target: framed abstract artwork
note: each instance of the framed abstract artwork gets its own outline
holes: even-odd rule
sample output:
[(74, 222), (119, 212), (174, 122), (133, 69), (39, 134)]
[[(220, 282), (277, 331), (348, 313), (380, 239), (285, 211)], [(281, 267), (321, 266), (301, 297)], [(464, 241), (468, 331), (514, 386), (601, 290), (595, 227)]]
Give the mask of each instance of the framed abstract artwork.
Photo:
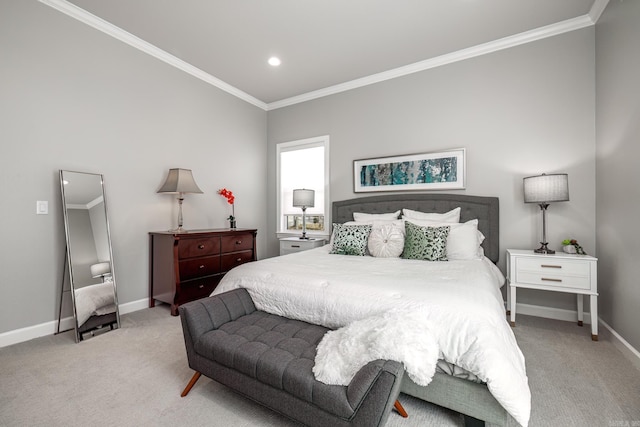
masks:
[(465, 148), (446, 151), (357, 160), (354, 161), (354, 192), (369, 192), (415, 190), (449, 190), (465, 188)]

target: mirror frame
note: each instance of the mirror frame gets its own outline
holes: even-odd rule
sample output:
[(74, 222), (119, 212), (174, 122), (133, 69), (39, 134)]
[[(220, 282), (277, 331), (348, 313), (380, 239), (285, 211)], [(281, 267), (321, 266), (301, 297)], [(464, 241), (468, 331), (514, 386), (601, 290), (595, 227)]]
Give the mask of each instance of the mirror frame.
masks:
[[(104, 178), (102, 174), (91, 173), (66, 170), (59, 170), (62, 204), (66, 242), (66, 258), (70, 287), (74, 322), (75, 340), (78, 343), (83, 340), (83, 334), (87, 332), (96, 330), (108, 325), (111, 331), (114, 326), (113, 320), (106, 323), (97, 322), (96, 326), (90, 327), (85, 331), (80, 327), (90, 322), (93, 315), (81, 325), (78, 324), (78, 315), (76, 295), (76, 284), (74, 280), (74, 271), (72, 253), (71, 235), (65, 188), (65, 173), (69, 173), (87, 175), (98, 177), (100, 182), (100, 188), (103, 200), (106, 230), (106, 241), (108, 245), (108, 251), (110, 268), (110, 272), (113, 288), (113, 295), (115, 308), (115, 327), (121, 328), (119, 309), (117, 295), (117, 283), (114, 265), (113, 254), (106, 197), (104, 185)], [(106, 313), (106, 317), (112, 313)]]

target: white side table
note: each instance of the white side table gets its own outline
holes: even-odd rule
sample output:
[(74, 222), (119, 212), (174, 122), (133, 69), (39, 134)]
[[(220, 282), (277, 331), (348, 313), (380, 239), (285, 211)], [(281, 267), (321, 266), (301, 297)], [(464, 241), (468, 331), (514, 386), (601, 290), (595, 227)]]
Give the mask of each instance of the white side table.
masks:
[(583, 326), (583, 295), (590, 295), (590, 311), (592, 340), (598, 341), (597, 290), (597, 258), (587, 255), (567, 254), (561, 251), (554, 254), (538, 254), (531, 250), (523, 250), (507, 249), (507, 278), (508, 282), (507, 293), (507, 312), (510, 316), (510, 325), (515, 326), (517, 288), (525, 288), (561, 292), (573, 293), (577, 295), (578, 326)]
[(279, 240), (280, 244), (280, 255), (284, 255), (292, 253), (299, 252), (311, 249), (325, 245), (326, 239), (301, 239), (298, 237), (288, 237), (286, 238), (282, 238)]

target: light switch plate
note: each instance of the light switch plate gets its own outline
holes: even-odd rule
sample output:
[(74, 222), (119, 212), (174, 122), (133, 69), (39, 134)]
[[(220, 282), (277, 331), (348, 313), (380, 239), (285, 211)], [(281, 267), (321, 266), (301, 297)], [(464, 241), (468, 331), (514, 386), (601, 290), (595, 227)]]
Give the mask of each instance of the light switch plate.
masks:
[(37, 201), (36, 209), (36, 213), (39, 215), (44, 215), (48, 214), (48, 201)]

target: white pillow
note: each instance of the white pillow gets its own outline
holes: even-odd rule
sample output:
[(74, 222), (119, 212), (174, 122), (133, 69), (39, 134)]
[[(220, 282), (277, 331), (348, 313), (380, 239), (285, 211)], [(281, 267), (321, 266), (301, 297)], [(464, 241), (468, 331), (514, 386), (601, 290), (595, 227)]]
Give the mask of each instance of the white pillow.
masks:
[(404, 229), (392, 223), (384, 224), (376, 228), (373, 228), (369, 236), (368, 245), (369, 252), (372, 256), (377, 257), (389, 258), (390, 257), (398, 257), (402, 254), (404, 247)]
[(469, 260), (482, 258), (484, 252), (482, 251), (481, 244), (484, 239), (484, 235), (477, 230), (478, 220), (474, 219), (463, 223), (454, 223), (406, 219), (416, 225), (433, 227), (450, 226), (450, 231), (447, 240), (447, 246), (446, 255), (449, 260)]
[(426, 213), (418, 211), (407, 209), (403, 209), (403, 219), (427, 220), (432, 221), (437, 221), (451, 223), (459, 223), (460, 217), (461, 208), (458, 207), (446, 213)]
[(397, 220), (401, 212), (400, 210), (392, 213), (374, 214), (355, 212), (354, 211), (353, 216), (354, 220), (360, 222), (364, 221), (379, 220)]

